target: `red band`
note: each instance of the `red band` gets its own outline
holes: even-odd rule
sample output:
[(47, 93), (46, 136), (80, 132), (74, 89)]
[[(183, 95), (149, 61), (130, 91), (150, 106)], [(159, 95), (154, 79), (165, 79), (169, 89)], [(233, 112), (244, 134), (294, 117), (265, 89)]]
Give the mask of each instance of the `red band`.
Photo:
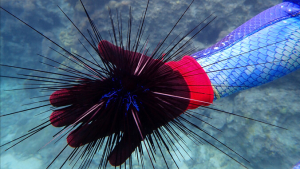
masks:
[(209, 78), (204, 70), (196, 60), (190, 56), (184, 56), (181, 60), (176, 62), (172, 61), (165, 64), (169, 66), (174, 70), (175, 70), (179, 71), (185, 80), (189, 88), (190, 92), (190, 102), (187, 109), (195, 109), (199, 107), (200, 106), (208, 106), (213, 103), (214, 94), (212, 86)]

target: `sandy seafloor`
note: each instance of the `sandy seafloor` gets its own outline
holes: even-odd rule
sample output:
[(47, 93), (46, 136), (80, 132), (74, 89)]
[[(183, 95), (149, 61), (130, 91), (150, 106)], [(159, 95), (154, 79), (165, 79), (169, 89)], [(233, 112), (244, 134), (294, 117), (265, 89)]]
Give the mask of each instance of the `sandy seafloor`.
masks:
[[(222, 146), (203, 134), (199, 134), (250, 168), (257, 169), (289, 169), (300, 160), (300, 112), (300, 70), (291, 74), (265, 85), (240, 92), (230, 96), (214, 102), (213, 107), (265, 121), (287, 128), (289, 130), (285, 130), (218, 112), (196, 109), (202, 113), (208, 115), (213, 119), (204, 119), (224, 132), (219, 132), (206, 125), (193, 120), (196, 124), (205, 129), (215, 137), (236, 151), (252, 163), (247, 163)], [(68, 50), (87, 57), (85, 50), (81, 47), (77, 39), (84, 40), (56, 6), (57, 4), (65, 11), (78, 27), (86, 33), (86, 28), (90, 28), (81, 6), (77, 0), (55, 0), (51, 1), (33, 0), (2, 0), (0, 5), (25, 21)], [(185, 33), (206, 17), (213, 12), (218, 18), (193, 40), (193, 44), (199, 51), (215, 43), (240, 25), (262, 11), (281, 2), (281, 0), (196, 0), (174, 32), (173, 37), (181, 32)], [(35, 54), (39, 53), (52, 58), (60, 62), (70, 64), (56, 53), (50, 50), (49, 47), (56, 47), (44, 38), (1, 10), (1, 63), (50, 71), (55, 70), (39, 62), (51, 63)], [(46, 168), (64, 146), (66, 142), (64, 138), (56, 144), (51, 143), (39, 151), (38, 150), (51, 140), (53, 135), (60, 130), (51, 126), (8, 151), (0, 150), (0, 169), (39, 169)], [(150, 34), (148, 46), (153, 48), (168, 32), (186, 8), (190, 1), (158, 0), (151, 0), (146, 20), (144, 41), (146, 36)], [(180, 169), (239, 169), (243, 167), (219, 151), (207, 144), (197, 145), (190, 141), (186, 140), (190, 149), (189, 153), (191, 158), (184, 154), (185, 158), (177, 162)], [(92, 18), (105, 39), (109, 37), (107, 33), (111, 28), (108, 18), (107, 5), (113, 9), (118, 8), (125, 20), (128, 15), (129, 6), (132, 6), (132, 13), (134, 20), (133, 27), (137, 27), (140, 16), (146, 5), (146, 0), (111, 1), (107, 0), (83, 0)], [(34, 105), (23, 105), (40, 99), (28, 99), (32, 97), (50, 94), (45, 92), (41, 93), (37, 90), (3, 91), (11, 89), (27, 87), (30, 82), (23, 80), (1, 78), (1, 115), (32, 107)], [(38, 116), (34, 116), (48, 109), (42, 108), (35, 110), (1, 118), (1, 144), (24, 134), (33, 127), (41, 123), (44, 118), (48, 118), (51, 112), (47, 112)], [(32, 72), (1, 67), (1, 75), (31, 74), (40, 75)], [(68, 147), (66, 151), (57, 159), (51, 168), (59, 168), (72, 149)], [(165, 167), (164, 161), (158, 152), (155, 167), (159, 169)], [(101, 152), (99, 152), (89, 168), (97, 168), (98, 162)], [(149, 159), (145, 156), (145, 168), (152, 168)], [(168, 156), (166, 157), (170, 168), (177, 168)], [(141, 168), (135, 161), (134, 168)], [(72, 166), (67, 165), (63, 168), (68, 168)], [(46, 96), (40, 100), (47, 100)], [(108, 168), (114, 168), (108, 165)]]

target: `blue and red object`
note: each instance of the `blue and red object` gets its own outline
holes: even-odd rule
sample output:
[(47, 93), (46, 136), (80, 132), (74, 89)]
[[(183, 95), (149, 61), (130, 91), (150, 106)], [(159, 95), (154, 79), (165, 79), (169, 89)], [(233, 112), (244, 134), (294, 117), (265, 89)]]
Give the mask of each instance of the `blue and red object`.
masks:
[[(130, 143), (122, 142), (113, 150), (108, 158), (111, 164), (115, 166), (120, 165), (128, 158), (144, 138), (147, 134), (171, 121), (189, 109), (194, 109), (200, 106), (209, 106), (216, 99), (227, 96), (236, 92), (264, 84), (281, 77), (300, 68), (300, 16), (300, 1), (293, 0), (284, 2), (266, 10), (251, 19), (233, 31), (216, 44), (204, 50), (195, 53), (190, 56), (185, 56), (179, 61), (163, 62), (144, 55), (140, 53), (128, 51), (122, 48), (115, 46), (107, 41), (101, 41), (98, 46), (99, 53), (103, 59), (113, 64), (118, 68), (124, 67), (123, 63), (137, 63), (131, 67), (136, 67), (132, 75), (138, 76), (145, 69), (140, 65), (154, 66), (160, 70), (155, 70), (157, 74), (172, 70), (176, 74), (181, 74), (174, 81), (166, 82), (164, 85), (178, 92), (163, 92), (152, 91), (151, 95), (172, 98), (175, 100), (182, 100), (180, 107), (175, 110), (162, 120), (152, 127), (148, 133), (142, 133), (139, 125), (138, 112), (140, 107), (138, 102), (134, 95), (127, 95), (130, 102), (128, 106), (132, 106), (137, 112), (132, 112), (132, 115), (138, 128), (141, 138)], [(118, 128), (111, 128), (109, 132), (105, 127), (111, 125), (104, 123), (99, 126), (94, 124), (84, 126), (79, 130), (72, 131), (67, 138), (68, 144), (73, 147), (79, 147), (100, 138), (122, 131)], [(51, 95), (50, 100), (51, 104), (57, 107), (64, 106), (70, 104), (76, 105), (78, 100), (77, 95), (81, 95), (80, 99), (90, 97), (90, 94), (85, 92), (86, 88), (96, 91), (96, 86), (88, 83), (87, 84), (67, 89), (62, 89), (55, 92)], [(51, 124), (57, 127), (65, 126), (80, 122), (86, 122), (83, 117), (78, 121), (78, 116), (88, 115), (90, 110), (80, 109), (73, 115), (62, 118), (60, 118), (74, 107), (62, 109), (53, 112), (50, 118)], [(116, 93), (120, 93), (125, 87), (128, 92), (136, 87), (136, 82), (130, 82), (124, 78), (119, 80), (122, 88), (102, 94), (108, 98), (100, 98), (106, 99), (106, 107)], [(86, 138), (86, 132), (91, 126), (99, 128), (98, 133), (94, 133), (95, 137)], [(116, 53), (123, 53), (122, 61), (117, 57)], [(145, 87), (144, 93), (149, 93), (150, 87)], [(181, 84), (181, 88), (173, 84)], [(151, 115), (156, 116), (154, 110)], [(131, 140), (129, 136), (123, 138)], [(167, 100), (162, 102), (170, 104)]]

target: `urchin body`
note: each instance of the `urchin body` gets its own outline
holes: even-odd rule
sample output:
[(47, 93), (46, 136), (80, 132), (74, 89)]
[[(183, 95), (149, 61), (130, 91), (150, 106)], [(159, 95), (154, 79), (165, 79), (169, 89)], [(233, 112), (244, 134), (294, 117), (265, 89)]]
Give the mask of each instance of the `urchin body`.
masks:
[(67, 139), (70, 146), (77, 147), (101, 139), (106, 136), (113, 135), (118, 138), (111, 143), (121, 148), (116, 148), (109, 154), (115, 154), (115, 157), (108, 157), (113, 165), (118, 165), (122, 164), (141, 142), (147, 136), (152, 139), (150, 135), (156, 130), (181, 114), (186, 110), (189, 104), (189, 100), (185, 100), (178, 98), (172, 98), (155, 94), (157, 92), (186, 98), (190, 98), (190, 92), (188, 86), (181, 74), (173, 69), (162, 61), (135, 52), (131, 52), (113, 45), (106, 41), (102, 41), (98, 47), (102, 57), (111, 62), (111, 68), (106, 78), (90, 79), (85, 79), (81, 80), (81, 85), (75, 86), (68, 89), (64, 89), (54, 92), (50, 98), (51, 104), (58, 107), (63, 106), (69, 106), (55, 111), (50, 118), (51, 122), (55, 127), (80, 125), (75, 130), (71, 132)]

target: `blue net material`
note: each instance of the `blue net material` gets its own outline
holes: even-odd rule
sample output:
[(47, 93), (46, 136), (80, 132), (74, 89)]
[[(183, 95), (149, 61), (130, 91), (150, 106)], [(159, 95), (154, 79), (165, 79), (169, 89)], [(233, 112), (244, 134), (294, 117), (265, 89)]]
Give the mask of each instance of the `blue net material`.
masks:
[(300, 0), (283, 0), (283, 2), (290, 2), (300, 5)]
[(299, 15), (300, 11), (300, 6), (296, 4), (288, 2), (284, 2), (266, 10), (239, 27), (213, 46), (198, 52), (192, 55), (205, 70), (218, 93), (220, 97), (224, 97), (241, 90), (257, 86), (274, 80), (300, 68), (300, 19)]

